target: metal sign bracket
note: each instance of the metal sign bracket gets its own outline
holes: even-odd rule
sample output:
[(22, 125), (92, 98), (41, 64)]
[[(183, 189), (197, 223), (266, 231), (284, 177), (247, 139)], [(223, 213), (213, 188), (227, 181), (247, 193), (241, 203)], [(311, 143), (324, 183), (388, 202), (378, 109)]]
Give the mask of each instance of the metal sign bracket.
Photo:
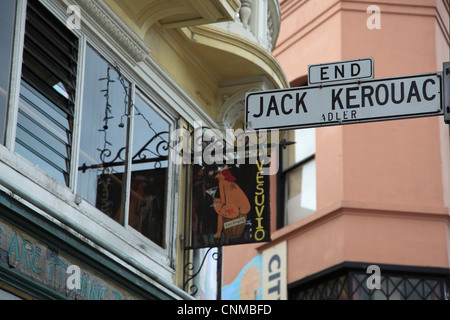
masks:
[(443, 65), (442, 86), (443, 94), (442, 92), (443, 101), (444, 117), (444, 121), (446, 124), (450, 124), (450, 62), (445, 62)]

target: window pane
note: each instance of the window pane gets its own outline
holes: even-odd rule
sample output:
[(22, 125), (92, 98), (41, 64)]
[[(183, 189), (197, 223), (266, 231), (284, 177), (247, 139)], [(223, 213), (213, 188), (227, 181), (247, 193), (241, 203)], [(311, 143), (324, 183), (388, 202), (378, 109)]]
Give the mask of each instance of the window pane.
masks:
[(315, 154), (315, 129), (304, 129), (300, 130), (295, 130), (295, 141), (297, 142), (294, 147), (295, 147), (295, 162), (297, 163)]
[(9, 88), (10, 72), (12, 50), (13, 32), (14, 28), (15, 6), (16, 0), (2, 0), (0, 3), (0, 40), (1, 44), (0, 49), (0, 144), (4, 144), (4, 138), (6, 126), (6, 119), (8, 95)]
[[(22, 77), (16, 139), (16, 152), (22, 155), (65, 185), (69, 185), (70, 160), (76, 79), (78, 50), (78, 39), (40, 3), (29, 1), (27, 9), (27, 17), (24, 46), (24, 58), (22, 68)], [(71, 48), (60, 55), (66, 58), (61, 62), (54, 58), (59, 47)], [(51, 45), (47, 39), (52, 39)]]
[[(86, 52), (86, 59), (80, 145), (78, 182), (77, 191), (87, 201), (118, 222), (123, 223), (122, 201), (123, 189), (125, 178), (126, 143), (128, 126), (129, 98), (129, 82), (124, 79), (123, 86), (115, 69), (95, 51), (88, 46)], [(124, 84), (127, 89), (125, 94)]]
[(167, 181), (169, 124), (160, 116), (142, 99), (136, 95), (135, 104), (135, 109), (133, 143), (133, 155), (131, 191), (129, 211), (129, 225), (143, 234), (157, 244), (163, 248), (164, 242), (165, 213)]
[(309, 157), (314, 155), (316, 150), (315, 145), (315, 128), (310, 129), (292, 130), (287, 132), (286, 140), (296, 142), (296, 144), (292, 145), (285, 149), (283, 149), (283, 168), (286, 169), (290, 167), (295, 164), (303, 161)]
[(315, 160), (313, 160), (286, 173), (286, 221), (287, 225), (291, 224), (315, 212), (316, 210), (316, 176)]

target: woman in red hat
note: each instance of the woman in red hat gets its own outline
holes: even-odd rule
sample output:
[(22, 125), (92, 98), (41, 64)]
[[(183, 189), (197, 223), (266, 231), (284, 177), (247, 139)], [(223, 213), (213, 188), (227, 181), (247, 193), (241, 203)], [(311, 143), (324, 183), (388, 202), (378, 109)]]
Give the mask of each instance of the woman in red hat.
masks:
[(251, 207), (248, 198), (239, 185), (235, 183), (236, 179), (229, 169), (224, 169), (217, 174), (215, 178), (219, 181), (219, 186), (220, 198), (214, 198), (214, 208), (218, 216), (218, 225), (216, 234), (214, 234), (214, 238), (220, 238), (223, 228), (224, 223), (223, 218), (226, 218), (226, 220), (233, 219), (246, 215), (250, 211)]

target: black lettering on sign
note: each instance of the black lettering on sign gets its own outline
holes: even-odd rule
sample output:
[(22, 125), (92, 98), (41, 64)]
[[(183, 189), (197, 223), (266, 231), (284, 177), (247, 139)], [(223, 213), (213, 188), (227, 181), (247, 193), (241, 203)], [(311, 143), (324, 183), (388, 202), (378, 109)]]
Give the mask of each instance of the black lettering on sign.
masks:
[(338, 72), (342, 79), (343, 78), (345, 77), (345, 67), (346, 66), (342, 65), (342, 69), (339, 69), (339, 66), (336, 66), (335, 69), (335, 77), (337, 80), (338, 76)]
[(408, 97), (407, 103), (409, 103), (411, 102), (413, 97), (415, 97), (419, 103), (421, 100), (418, 88), (416, 82), (417, 81), (412, 81), (411, 86)]
[(259, 114), (254, 114), (253, 117), (258, 118), (262, 116), (264, 108), (264, 101), (263, 97), (260, 97), (260, 110)]
[[(361, 68), (359, 64), (353, 63), (351, 65), (351, 76), (354, 77), (358, 76), (360, 74)], [(355, 68), (356, 66), (356, 70)]]
[(325, 71), (329, 68), (327, 67), (321, 67), (321, 71), (320, 76), (321, 74), (321, 79), (322, 81), (327, 80), (329, 80), (329, 77), (326, 76), (327, 72)]
[(400, 85), (400, 98), (398, 101), (396, 98), (397, 94), (396, 92), (395, 83), (392, 83), (391, 87), (392, 91), (392, 102), (395, 104), (399, 104), (403, 102), (404, 100), (405, 93), (404, 86), (404, 82), (401, 82)]
[(427, 86), (427, 84), (431, 82), (434, 85), (437, 83), (433, 80), (435, 79), (428, 79), (424, 82), (423, 87), (423, 95), (425, 99), (425, 100), (430, 101), (434, 100), (436, 96), (435, 93), (433, 96), (429, 97), (426, 90)]
[(347, 96), (346, 102), (347, 106), (348, 109), (357, 108), (361, 107), (360, 106), (359, 104), (352, 104), (352, 100), (356, 99), (356, 95), (351, 95), (352, 91), (357, 91), (360, 89), (357, 87), (350, 87), (352, 88), (347, 88), (346, 92)]
[[(389, 90), (386, 84), (381, 84), (379, 85), (378, 85), (375, 91), (375, 97), (378, 104), (383, 106), (383, 105), (387, 104), (387, 103), (389, 99)], [(382, 96), (384, 100), (381, 99)], [(382, 95), (381, 92), (384, 92)]]
[(344, 109), (340, 96), (341, 92), (342, 94), (343, 89), (339, 89), (339, 90), (336, 95), (336, 89), (333, 89), (332, 92), (332, 110), (335, 110), (336, 108), (336, 103), (339, 103), (339, 107), (340, 109)]
[(287, 110), (285, 108), (285, 101), (287, 98), (291, 99), (293, 98), (292, 95), (288, 94), (285, 94), (282, 98), (281, 103), (281, 107), (283, 114), (288, 115), (292, 113), (293, 109)]
[(275, 97), (276, 96), (271, 96), (271, 98), (269, 104), (269, 105), (266, 116), (269, 117), (272, 111), (276, 111), (275, 112), (278, 117), (279, 113), (279, 112)]
[(296, 93), (295, 100), (293, 94), (287, 93), (282, 96), (281, 99), (277, 99), (275, 95), (271, 95), (267, 107), (267, 112), (266, 109), (265, 102), (267, 102), (267, 97), (261, 96), (259, 100), (259, 109), (258, 113), (253, 114), (253, 118), (260, 118), (265, 114), (266, 118), (274, 115), (279, 116), (280, 114), (287, 115), (291, 115), (294, 111), (294, 103), (295, 105), (295, 111), (298, 115), (302, 111), (307, 114), (308, 110), (305, 100), (307, 93), (306, 91)]
[(422, 83), (418, 84), (415, 79), (409, 83), (404, 81), (398, 82), (393, 82), (379, 83), (375, 86), (366, 84), (366, 85), (351, 87), (335, 89), (331, 89), (331, 111), (379, 106), (384, 106), (390, 103), (397, 105), (404, 103), (412, 103), (425, 101), (431, 101), (435, 99), (437, 95), (430, 92), (431, 87), (437, 83), (434, 79), (427, 79)]
[(371, 86), (363, 86), (362, 89), (362, 95), (361, 99), (362, 99), (361, 107), (365, 107), (366, 105), (366, 99), (369, 103), (369, 106), (373, 106), (373, 103), (372, 96), (374, 93), (374, 88)]
[(303, 112), (306, 113), (308, 112), (304, 100), (307, 94), (307, 92), (303, 92), (303, 93), (300, 99), (300, 93), (297, 93), (296, 98), (296, 113), (298, 114), (300, 112), (299, 107), (302, 106)]

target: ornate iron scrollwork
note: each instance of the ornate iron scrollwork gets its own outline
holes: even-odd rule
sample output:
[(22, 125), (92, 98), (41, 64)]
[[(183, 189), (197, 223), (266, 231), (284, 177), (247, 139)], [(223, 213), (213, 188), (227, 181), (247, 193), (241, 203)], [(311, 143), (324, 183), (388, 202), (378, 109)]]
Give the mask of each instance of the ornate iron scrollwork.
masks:
[(217, 251), (212, 253), (211, 257), (216, 261), (221, 262), (222, 255), (222, 251), (218, 248), (209, 248), (203, 257), (199, 267), (198, 266), (198, 270), (195, 270), (195, 266), (193, 262), (188, 262), (184, 267), (185, 276), (187, 277), (185, 281), (183, 287), (186, 292), (188, 288), (191, 295), (196, 295), (198, 292), (198, 288), (196, 284), (195, 283), (191, 284), (189, 288), (188, 287), (189, 283), (197, 277), (200, 273), (204, 265), (206, 260), (210, 253), (213, 249), (217, 249)]
[[(132, 164), (150, 163), (151, 162), (155, 163), (155, 168), (162, 168), (162, 162), (168, 160), (168, 152), (170, 145), (168, 137), (169, 133), (168, 131), (157, 132), (153, 129), (152, 124), (139, 110), (130, 97), (130, 92), (119, 67), (116, 63), (114, 66), (108, 65), (106, 77), (99, 79), (99, 81), (106, 81), (106, 87), (103, 91), (105, 99), (105, 114), (103, 120), (103, 125), (99, 132), (104, 132), (104, 142), (102, 148), (98, 148), (100, 163), (89, 166), (85, 163), (78, 169), (84, 173), (90, 169), (100, 169), (104, 170), (125, 164), (127, 148), (126, 146), (120, 149), (114, 157), (110, 148), (113, 144), (108, 138), (109, 121), (113, 119), (110, 101), (110, 84), (119, 81), (124, 91), (124, 110), (119, 127), (125, 128), (124, 119), (129, 117), (129, 107), (134, 107), (136, 116), (140, 116), (147, 124), (150, 131), (154, 134), (144, 146), (131, 158)], [(116, 80), (112, 80), (111, 71), (114, 70), (118, 75)]]
[[(166, 131), (156, 133), (132, 158), (132, 164), (150, 163), (155, 162), (155, 168), (162, 168), (162, 161), (167, 161), (168, 159), (169, 142), (162, 138), (164, 136), (170, 134)], [(83, 173), (90, 169), (104, 169), (124, 165), (126, 157), (125, 154), (126, 147), (122, 147), (110, 161), (105, 161), (109, 158), (111, 158), (111, 151), (107, 149), (100, 150), (100, 155), (101, 163), (88, 166), (85, 163), (79, 168)]]
[[(162, 132), (156, 133), (155, 134), (132, 158), (132, 163), (140, 163), (155, 162), (155, 168), (161, 168), (161, 161), (168, 160), (168, 152), (170, 147), (169, 143), (165, 138), (164, 140), (163, 136), (170, 134), (166, 131)], [(153, 144), (155, 148), (150, 148)], [(148, 155), (152, 156), (148, 159)]]

